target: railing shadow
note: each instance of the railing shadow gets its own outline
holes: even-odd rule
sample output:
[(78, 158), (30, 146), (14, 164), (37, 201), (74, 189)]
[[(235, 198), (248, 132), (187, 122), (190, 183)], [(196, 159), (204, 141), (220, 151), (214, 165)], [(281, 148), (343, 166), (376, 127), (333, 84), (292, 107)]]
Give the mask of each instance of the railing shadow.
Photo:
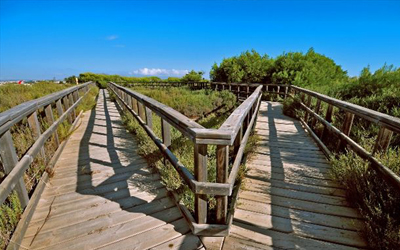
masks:
[[(85, 195), (94, 195), (102, 197), (112, 202), (118, 203), (120, 207), (123, 211), (134, 213), (142, 213), (146, 216), (150, 216), (166, 223), (170, 223), (182, 217), (179, 212), (179, 216), (168, 216), (158, 213), (172, 206), (167, 207), (156, 202), (167, 197), (167, 192), (160, 180), (158, 174), (154, 174), (151, 169), (147, 167), (147, 162), (136, 153), (137, 146), (132, 137), (125, 129), (120, 119), (113, 119), (119, 117), (119, 113), (116, 105), (112, 103), (105, 91), (101, 90), (96, 109), (91, 111), (88, 123), (82, 139), (79, 145), (79, 154), (77, 174), (77, 183), (76, 192)], [(143, 205), (153, 203), (155, 208), (148, 205), (149, 209), (142, 209)], [(175, 230), (184, 234), (184, 232), (181, 226)]]

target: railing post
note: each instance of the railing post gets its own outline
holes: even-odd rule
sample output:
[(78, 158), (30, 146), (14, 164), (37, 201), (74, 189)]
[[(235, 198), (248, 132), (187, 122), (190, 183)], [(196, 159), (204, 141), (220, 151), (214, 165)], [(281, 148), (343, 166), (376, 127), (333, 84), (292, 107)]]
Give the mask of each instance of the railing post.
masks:
[[(319, 113), (321, 106), (321, 100), (319, 99), (317, 99), (317, 101), (315, 109), (315, 113), (319, 114)], [(315, 125), (317, 120), (314, 116), (311, 121), (310, 127), (313, 128)]]
[(130, 97), (132, 98), (132, 108), (137, 115), (138, 115), (138, 102), (134, 97)]
[(380, 127), (380, 128), (376, 142), (373, 150), (373, 154), (375, 154), (377, 152), (386, 152), (389, 146), (393, 133), (394, 132), (390, 130), (383, 127)]
[[(329, 104), (326, 112), (325, 120), (330, 123), (332, 122), (333, 109), (333, 105)], [(328, 130), (326, 126), (325, 126), (320, 137), (322, 141), (324, 137), (325, 137)]]
[[(217, 169), (216, 182), (219, 183), (226, 183), (228, 178), (229, 155), (229, 147), (225, 145), (217, 145)], [(216, 210), (216, 219), (217, 223), (224, 224), (226, 223), (227, 210), (228, 198), (227, 196), (216, 196), (217, 205)]]
[(171, 132), (170, 124), (166, 121), (163, 118), (161, 123), (162, 129), (162, 134), (163, 144), (167, 146), (168, 147), (170, 147), (171, 143), (171, 139), (170, 130)]
[[(63, 96), (63, 100), (64, 110), (66, 111), (68, 110), (70, 106), (68, 97), (66, 95), (64, 98)], [(70, 112), (67, 116), (67, 119), (70, 124), (72, 124), (73, 120)]]
[(58, 117), (61, 117), (62, 116), (64, 111), (63, 112), (62, 102), (60, 98), (58, 101), (57, 99), (56, 105)]
[[(74, 103), (73, 97), (72, 93), (68, 95), (69, 100), (70, 104), (70, 108)], [(76, 117), (76, 112), (75, 108), (74, 108), (71, 113), (72, 113), (72, 120), (74, 121)]]
[[(194, 144), (194, 164), (195, 179), (200, 182), (204, 182), (207, 181), (207, 145), (201, 144)], [(196, 222), (199, 224), (205, 224), (207, 221), (207, 196), (203, 194), (195, 194), (195, 212)]]
[[(354, 114), (350, 113), (351, 112), (346, 112), (345, 117), (343, 124), (342, 131), (345, 135), (349, 136), (353, 122), (354, 118)], [(337, 151), (341, 151), (344, 146), (344, 141), (340, 140), (340, 141), (337, 147)]]
[[(45, 113), (47, 122), (50, 127), (54, 122), (54, 118), (52, 108), (50, 103), (45, 109)], [(55, 141), (57, 148), (59, 144), (59, 140), (58, 135), (56, 130), (53, 134), (53, 137)]]
[(141, 102), (138, 102), (138, 110), (140, 118), (144, 121), (142, 122), (146, 122), (146, 120), (144, 106)]
[(152, 121), (152, 112), (150, 108), (146, 107), (145, 106), (146, 117), (146, 121), (147, 127), (148, 125), (151, 130), (153, 128)]
[[(30, 116), (29, 115), (27, 120), (30, 128), (31, 128), (33, 135), (33, 137), (35, 140), (39, 138), (41, 134), (40, 127), (40, 126), (37, 115), (37, 111), (35, 111)], [(43, 159), (46, 160), (45, 150), (44, 149), (44, 145), (41, 149), (41, 153), (40, 153)]]
[[(307, 101), (306, 101), (305, 105), (310, 108), (312, 107), (310, 107), (311, 103), (311, 97), (312, 99), (311, 95), (308, 95)], [(307, 125), (308, 123), (308, 113), (309, 112), (305, 111), (305, 114), (304, 121)]]
[[(9, 130), (3, 134), (0, 138), (0, 155), (3, 167), (6, 175), (9, 174), (18, 162), (18, 157), (13, 143), (12, 136)], [(17, 183), (15, 187), (22, 208), (26, 207), (29, 201), (29, 197), (27, 192), (23, 178), (20, 178)]]
[(242, 125), (239, 130), (234, 142), (234, 147), (233, 154), (234, 154), (233, 156), (235, 157), (239, 149), (243, 136), (243, 125)]

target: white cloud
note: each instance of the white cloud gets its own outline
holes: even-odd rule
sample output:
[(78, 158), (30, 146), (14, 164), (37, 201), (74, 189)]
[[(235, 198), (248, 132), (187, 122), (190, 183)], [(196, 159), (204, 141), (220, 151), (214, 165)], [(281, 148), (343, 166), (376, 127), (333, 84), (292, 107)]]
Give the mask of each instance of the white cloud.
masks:
[(141, 69), (135, 70), (132, 72), (133, 74), (149, 76), (182, 76), (188, 73), (190, 71), (188, 70), (169, 69), (151, 68), (143, 68)]
[(106, 40), (115, 40), (119, 37), (116, 35), (111, 35), (107, 37), (106, 36)]

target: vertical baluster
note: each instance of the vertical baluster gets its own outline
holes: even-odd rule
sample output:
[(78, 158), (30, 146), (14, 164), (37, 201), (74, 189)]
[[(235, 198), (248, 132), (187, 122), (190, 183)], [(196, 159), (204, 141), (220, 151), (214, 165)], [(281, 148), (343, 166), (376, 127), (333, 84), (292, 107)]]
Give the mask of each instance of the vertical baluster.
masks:
[[(345, 117), (343, 124), (342, 131), (345, 135), (349, 136), (350, 134), (350, 133), (354, 118), (354, 114), (350, 113), (351, 112), (346, 112)], [(342, 150), (345, 144), (345, 141), (340, 140), (339, 144), (338, 142), (337, 150), (338, 152)]]
[(171, 128), (169, 123), (163, 119), (162, 119), (161, 123), (162, 129), (162, 134), (163, 144), (170, 148), (171, 145), (171, 136), (170, 134)]
[(138, 110), (140, 118), (144, 121), (142, 122), (146, 122), (146, 120), (144, 106), (141, 102), (138, 102)]
[[(201, 144), (194, 144), (194, 164), (195, 179), (200, 182), (207, 182), (207, 145)], [(195, 212), (196, 222), (200, 224), (205, 224), (207, 221), (207, 195), (195, 194)]]
[[(40, 125), (38, 119), (37, 113), (36, 111), (30, 115), (27, 120), (28, 120), (29, 127), (31, 128), (33, 136), (33, 137), (36, 141), (40, 136), (41, 134)], [(46, 158), (44, 146), (41, 149), (41, 156), (46, 162)]]
[(389, 146), (393, 133), (394, 132), (390, 130), (383, 127), (380, 127), (380, 128), (376, 142), (373, 150), (373, 154), (375, 154), (377, 152), (386, 152)]
[[(54, 122), (54, 118), (52, 109), (51, 105), (52, 104), (48, 105), (45, 109), (46, 118), (47, 122), (49, 125), (50, 127)], [(57, 148), (59, 144), (59, 140), (57, 132), (54, 132), (53, 134), (53, 138), (56, 144), (56, 146)]]
[[(229, 147), (224, 145), (217, 145), (217, 169), (216, 182), (219, 183), (226, 183), (227, 181), (228, 176), (229, 156)], [(224, 224), (226, 223), (227, 210), (228, 198), (227, 196), (216, 196), (217, 205), (216, 210), (216, 219), (217, 223)]]
[[(6, 175), (9, 174), (18, 162), (18, 157), (13, 143), (12, 136), (9, 130), (3, 134), (0, 138), (0, 155), (3, 167)], [(29, 201), (28, 193), (27, 192), (23, 178), (20, 178), (15, 186), (16, 191), (22, 208), (26, 207)]]
[(138, 114), (138, 104), (137, 100), (133, 97), (132, 98), (132, 108), (136, 114), (137, 116)]
[[(311, 102), (312, 98), (311, 95), (308, 95), (307, 101), (306, 101), (305, 105), (311, 109)], [(309, 114), (306, 110), (305, 112), (304, 121), (306, 123), (308, 123), (308, 118)]]
[(153, 127), (152, 118), (152, 112), (150, 108), (146, 107), (145, 109), (146, 115), (146, 122), (150, 129), (154, 128)]
[[(66, 96), (62, 98), (64, 107), (65, 112), (66, 111), (68, 110), (70, 106), (68, 97)], [(73, 121), (71, 113), (70, 112), (67, 116), (67, 119), (70, 124), (72, 124)]]
[[(71, 107), (74, 103), (73, 97), (72, 93), (68, 95), (70, 106)], [(76, 112), (75, 108), (74, 108), (71, 113), (72, 119), (74, 121), (76, 117)]]
[[(315, 109), (315, 113), (319, 114), (321, 106), (321, 100), (319, 99), (317, 99), (317, 101)], [(312, 129), (315, 125), (317, 120), (314, 116), (311, 121), (311, 127)]]
[[(326, 112), (325, 120), (330, 123), (332, 122), (333, 109), (333, 105), (329, 104)], [(320, 137), (321, 139), (322, 141), (326, 135), (326, 134), (328, 131), (327, 127), (325, 126)]]

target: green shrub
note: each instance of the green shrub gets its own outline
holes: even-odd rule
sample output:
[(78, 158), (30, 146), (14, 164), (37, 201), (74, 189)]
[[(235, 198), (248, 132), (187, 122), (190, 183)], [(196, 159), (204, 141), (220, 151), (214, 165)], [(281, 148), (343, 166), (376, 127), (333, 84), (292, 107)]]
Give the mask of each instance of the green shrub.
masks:
[[(370, 164), (363, 160), (352, 152), (347, 152), (331, 160), (333, 177), (347, 188), (347, 197), (350, 203), (356, 206), (365, 220), (365, 237), (368, 241), (371, 249), (399, 249), (400, 245), (400, 196), (399, 192), (379, 176), (370, 166)], [(400, 154), (398, 150), (390, 149), (387, 154), (381, 154), (376, 156), (384, 165), (388, 167), (398, 175), (400, 174)]]

